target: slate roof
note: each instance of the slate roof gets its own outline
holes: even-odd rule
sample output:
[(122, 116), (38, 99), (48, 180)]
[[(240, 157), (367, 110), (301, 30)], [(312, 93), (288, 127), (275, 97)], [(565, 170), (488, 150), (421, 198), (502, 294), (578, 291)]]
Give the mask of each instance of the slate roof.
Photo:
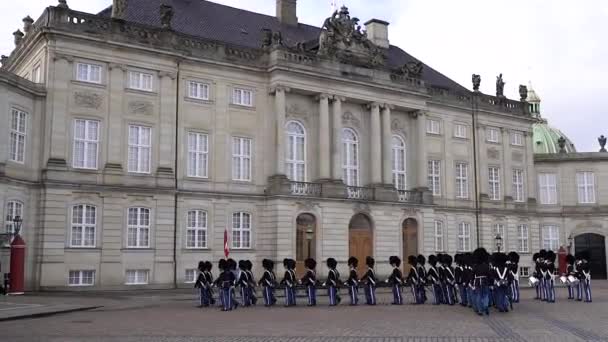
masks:
[[(299, 42), (306, 42), (318, 39), (321, 28), (300, 23), (297, 27), (280, 23), (276, 17), (248, 11), (204, 0), (129, 0), (125, 16), (126, 21), (159, 27), (161, 26), (160, 20), (159, 7), (163, 3), (173, 6), (174, 12), (172, 28), (176, 31), (186, 34), (203, 38), (251, 48), (259, 48), (262, 41), (262, 29), (266, 28), (282, 33), (283, 40), (288, 46), (292, 46)], [(423, 79), (427, 84), (449, 89), (460, 92), (468, 92), (468, 90), (425, 64), (424, 66)], [(392, 68), (398, 68), (410, 61), (416, 61), (416, 59), (398, 47), (391, 45), (387, 54), (388, 66)], [(111, 6), (99, 13), (100, 16), (111, 17)]]

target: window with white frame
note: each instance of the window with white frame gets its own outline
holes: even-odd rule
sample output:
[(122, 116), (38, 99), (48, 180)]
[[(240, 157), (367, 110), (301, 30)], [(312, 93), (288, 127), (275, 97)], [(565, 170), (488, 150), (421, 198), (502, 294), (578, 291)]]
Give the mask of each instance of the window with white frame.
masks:
[(68, 285), (71, 286), (93, 286), (95, 282), (95, 270), (69, 270)]
[(251, 214), (244, 212), (235, 212), (232, 216), (232, 248), (237, 249), (247, 249), (251, 248)]
[(208, 135), (203, 133), (189, 132), (188, 135), (188, 177), (208, 178)]
[(71, 241), (71, 247), (86, 247), (91, 248), (96, 246), (96, 207), (90, 205), (80, 204), (72, 207)]
[(74, 134), (73, 157), (73, 168), (93, 169), (97, 169), (98, 165), (99, 128), (99, 121), (95, 120), (77, 119), (74, 122)]
[(41, 78), (41, 67), (42, 66), (38, 65), (33, 69), (32, 74), (32, 82), (37, 83), (41, 83), (42, 79)]
[(507, 238), (506, 234), (505, 225), (501, 223), (498, 223), (494, 224), (494, 232), (495, 236), (500, 235), (502, 242), (501, 250), (503, 251), (507, 250), (507, 246), (508, 246), (507, 242)]
[(189, 81), (188, 84), (188, 97), (193, 99), (204, 100), (209, 100), (209, 84), (193, 81)]
[(512, 187), (513, 197), (514, 201), (519, 202), (524, 202), (525, 200), (524, 185), (524, 173), (523, 169), (513, 169), (512, 181), (513, 181)]
[(595, 192), (595, 178), (593, 172), (577, 172), (576, 174), (578, 194), (578, 202), (582, 204), (596, 203)]
[(523, 146), (524, 142), (524, 134), (521, 132), (513, 132), (510, 134), (511, 140), (511, 145), (518, 146)]
[(237, 105), (251, 107), (253, 106), (253, 94), (252, 90), (245, 89), (239, 88), (234, 88), (232, 94), (232, 104)]
[(434, 235), (435, 251), (438, 252), (443, 252), (444, 250), (444, 229), (443, 222), (435, 219), (434, 224)]
[(26, 138), (27, 122), (27, 113), (12, 107), (11, 111), (10, 134), (9, 159), (15, 162), (22, 163), (24, 162)]
[(393, 183), (396, 189), (401, 190), (407, 190), (406, 158), (406, 148), (405, 141), (401, 137), (397, 135), (393, 135), (392, 140), (392, 159), (393, 179)]
[(306, 133), (304, 127), (299, 122), (293, 121), (289, 121), (286, 126), (287, 147), (285, 151), (285, 165), (287, 176), (290, 180), (300, 182), (306, 182)]
[(467, 252), (471, 250), (471, 227), (470, 223), (462, 222), (458, 224), (458, 245), (457, 247), (459, 252)]
[(518, 252), (524, 253), (528, 253), (529, 251), (529, 235), (528, 226), (525, 224), (519, 224), (517, 227), (518, 248)]
[(232, 176), (233, 180), (238, 181), (251, 181), (251, 176), (252, 140), (248, 138), (238, 137), (232, 137), (232, 147), (233, 151), (232, 156)]
[(187, 235), (186, 247), (194, 249), (197, 248), (207, 248), (207, 212), (202, 210), (190, 210), (187, 214), (187, 228), (186, 237)]
[(198, 274), (198, 270), (196, 269), (186, 269), (185, 272), (184, 282), (187, 283), (193, 283), (196, 281)]
[(128, 171), (135, 173), (150, 173), (151, 165), (151, 128), (149, 127), (133, 125), (129, 125), (129, 135), (128, 140), (129, 144), (128, 151)]
[(359, 186), (359, 141), (356, 133), (353, 129), (347, 128), (342, 129), (342, 158), (343, 180), (347, 186)]
[(76, 78), (78, 81), (92, 83), (97, 83), (97, 84), (101, 83), (101, 70), (102, 70), (101, 66), (92, 64), (84, 63), (77, 63), (77, 69)]
[(552, 173), (538, 173), (538, 181), (540, 196), (540, 203), (546, 205), (557, 204), (557, 179), (556, 174)]
[(441, 169), (440, 171), (441, 163), (439, 160), (428, 160), (428, 184), (429, 188), (434, 196), (441, 196)]
[(498, 143), (499, 141), (500, 131), (498, 128), (488, 127), (486, 129), (486, 140), (487, 142)]
[(131, 71), (128, 73), (129, 83), (129, 88), (131, 89), (151, 92), (153, 89), (153, 75), (148, 73), (141, 72), (135, 71)]
[(426, 127), (427, 133), (432, 134), (440, 134), (441, 132), (440, 125), (440, 121), (436, 119), (427, 119), (426, 123)]
[[(13, 200), (11, 200), (6, 203), (5, 222), (5, 229), (6, 233), (11, 234), (15, 233), (14, 226), (14, 218), (18, 216), (23, 220), (24, 216), (24, 206), (22, 202)], [(24, 227), (21, 225), (21, 229)]]
[(546, 225), (542, 227), (542, 243), (543, 249), (548, 250), (557, 251), (559, 247), (559, 228), (554, 225)]
[(138, 207), (128, 209), (127, 243), (127, 248), (150, 248), (150, 209)]
[(459, 138), (466, 139), (467, 137), (467, 126), (463, 124), (455, 124), (454, 129), (454, 137)]
[(455, 166), (456, 176), (456, 198), (463, 199), (467, 199), (469, 196), (468, 173), (468, 164), (461, 162), (457, 162)]
[(145, 269), (140, 269), (136, 270), (126, 270), (126, 285), (143, 285), (148, 284), (149, 280), (149, 270)]
[(492, 200), (500, 200), (501, 193), (500, 188), (500, 169), (497, 167), (489, 167), (488, 170), (489, 192), (489, 198)]
[(523, 277), (529, 277), (530, 275), (530, 268), (526, 266), (521, 266), (519, 270), (520, 272), (520, 276)]

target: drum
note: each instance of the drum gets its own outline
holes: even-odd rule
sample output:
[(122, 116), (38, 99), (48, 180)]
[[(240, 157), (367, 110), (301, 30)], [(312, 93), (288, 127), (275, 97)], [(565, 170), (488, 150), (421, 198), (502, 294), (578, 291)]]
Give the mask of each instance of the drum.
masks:
[(561, 275), (560, 280), (562, 284), (567, 284), (568, 282), (568, 278), (566, 276), (562, 276)]
[(530, 276), (529, 279), (529, 284), (531, 287), (535, 287), (539, 284), (540, 280), (537, 278), (533, 276)]
[(571, 285), (578, 285), (579, 281), (579, 279), (572, 275), (570, 275), (566, 278), (568, 279), (568, 283)]

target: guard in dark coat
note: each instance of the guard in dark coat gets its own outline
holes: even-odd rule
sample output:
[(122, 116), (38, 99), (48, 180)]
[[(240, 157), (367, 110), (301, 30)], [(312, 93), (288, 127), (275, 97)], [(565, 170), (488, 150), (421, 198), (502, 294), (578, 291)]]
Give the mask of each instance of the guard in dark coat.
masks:
[(460, 298), (460, 304), (463, 306), (467, 306), (467, 299), (466, 288), (463, 281), (464, 275), (464, 264), (463, 260), (465, 255), (459, 253), (454, 256), (454, 260), (456, 265), (454, 269), (454, 276), (455, 286)]
[(508, 265), (510, 274), (512, 278), (510, 286), (510, 296), (513, 303), (519, 303), (520, 297), (519, 271), (519, 263), (520, 257), (517, 252), (512, 251), (508, 255)]
[(547, 251), (543, 249), (539, 253), (539, 260), (538, 258), (540, 272), (540, 276), (541, 298), (542, 301), (548, 301), (547, 282), (546, 284), (548, 270), (547, 267)]
[(437, 256), (431, 254), (428, 258), (429, 264), (430, 266), (427, 272), (427, 279), (431, 284), (434, 300), (433, 304), (438, 305), (443, 302), (442, 295), (441, 280), (439, 272), (437, 268)]
[(463, 277), (462, 281), (463, 285), (466, 289), (467, 306), (472, 308), (474, 306), (473, 285), (474, 278), (473, 267), (473, 257), (472, 253), (465, 253), (463, 256)]
[(206, 279), (207, 286), (206, 290), (210, 305), (215, 305), (216, 302), (214, 298), (214, 293), (213, 288), (214, 278), (212, 272), (213, 265), (211, 262), (207, 261), (205, 263), (205, 268), (204, 275)]
[(374, 268), (375, 262), (374, 258), (370, 256), (366, 256), (366, 262), (367, 270), (361, 279), (364, 284), (364, 289), (366, 300), (366, 304), (371, 305), (376, 305), (376, 284), (377, 280), (375, 274)]
[(402, 273), (400, 269), (401, 259), (397, 256), (392, 256), (389, 258), (389, 262), (393, 269), (392, 273), (386, 281), (387, 283), (391, 284), (392, 288), (393, 296), (394, 298), (392, 304), (395, 305), (402, 305), (403, 303), (402, 297), (401, 288), (403, 284), (403, 277)]
[(473, 268), (473, 276), (474, 274), (473, 287), (474, 299), (476, 303), (474, 307), (478, 315), (482, 315), (484, 314), (489, 315), (489, 286), (493, 281), (489, 264), (489, 253), (483, 248), (479, 248), (474, 251), (473, 256), (475, 260), (475, 264)]
[(249, 259), (245, 261), (245, 265), (246, 269), (245, 272), (247, 276), (247, 280), (249, 284), (248, 290), (249, 292), (249, 296), (251, 305), (256, 305), (257, 303), (257, 296), (255, 290), (256, 282), (252, 269), (252, 263)]
[(274, 294), (274, 290), (276, 286), (276, 276), (273, 270), (274, 266), (274, 261), (267, 259), (263, 259), (262, 263), (264, 270), (263, 276), (262, 276), (257, 284), (262, 286), (263, 290), (264, 303), (266, 307), (272, 306), (276, 303), (276, 299)]
[(445, 300), (448, 305), (455, 305), (456, 301), (455, 279), (454, 270), (452, 266), (453, 259), (451, 255), (445, 254), (443, 256), (443, 265), (445, 288), (444, 292), (446, 296)]
[(589, 264), (590, 256), (586, 250), (585, 252), (580, 253), (580, 266), (578, 267), (580, 275), (581, 291), (584, 296), (584, 301), (589, 303), (592, 302), (591, 283), (591, 279), (590, 262)]
[(546, 264), (545, 269), (546, 269), (545, 276), (546, 297), (546, 301), (550, 303), (555, 303), (556, 298), (555, 293), (555, 281), (557, 269), (555, 268), (556, 254), (552, 251), (548, 251), (545, 264)]
[(238, 281), (238, 283), (242, 300), (243, 306), (247, 307), (251, 305), (250, 290), (250, 285), (249, 278), (246, 272), (246, 264), (245, 260), (239, 260), (238, 265), (240, 271)]
[(285, 307), (296, 306), (295, 290), (296, 282), (295, 273), (292, 268), (295, 266), (295, 262), (292, 263), (292, 260), (286, 257), (283, 261), (283, 265), (285, 269), (284, 276), (280, 283), (284, 286), (285, 298)]
[(316, 306), (316, 293), (317, 289), (316, 288), (317, 284), (316, 269), (316, 262), (313, 258), (309, 258), (305, 260), (306, 272), (304, 276), (300, 281), (301, 284), (306, 287), (307, 290), (308, 306)]
[(508, 294), (509, 286), (511, 282), (511, 275), (510, 270), (506, 263), (508, 259), (507, 255), (503, 253), (496, 253), (494, 256), (494, 272), (493, 276), (494, 280), (494, 290), (495, 294), (496, 306), (500, 312), (509, 312), (509, 301)]
[(329, 299), (329, 306), (335, 306), (339, 304), (341, 300), (338, 291), (338, 287), (341, 282), (340, 279), (340, 275), (337, 269), (337, 261), (333, 258), (328, 258), (326, 264), (329, 269), (327, 281), (324, 285), (327, 286)]
[[(566, 282), (568, 293), (568, 299), (571, 300), (575, 299), (574, 295), (575, 287), (578, 286), (578, 280), (576, 276), (575, 265), (575, 257), (571, 254), (566, 255), (566, 261), (567, 265), (566, 267), (566, 271), (564, 275), (566, 278)], [(576, 281), (572, 283), (571, 279), (576, 279)]]
[(540, 253), (534, 253), (532, 258), (534, 263), (534, 270), (532, 276), (537, 279), (539, 280), (534, 286), (535, 287), (536, 295), (534, 299), (536, 300), (540, 300), (542, 294), (540, 278), (541, 279), (542, 277), (540, 265)]
[(238, 304), (234, 302), (233, 295), (233, 290), (236, 282), (236, 278), (232, 270), (232, 266), (230, 261), (222, 259), (219, 262), (219, 267), (221, 272), (215, 282), (217, 286), (220, 290), (220, 294), (222, 301), (222, 311), (229, 311), (237, 308)]
[(418, 296), (422, 299), (422, 304), (426, 303), (427, 299), (426, 294), (427, 274), (425, 265), (426, 263), (426, 258), (421, 254), (416, 257), (417, 264), (416, 267), (420, 281), (417, 287), (419, 293)]
[(418, 273), (416, 256), (410, 255), (408, 258), (408, 264), (410, 265), (410, 269), (408, 275), (406, 279), (409, 284), (411, 289), (412, 297), (414, 300), (413, 304), (422, 304), (423, 301), (418, 290), (418, 287), (421, 281), (421, 279)]
[(204, 287), (208, 286), (207, 281), (205, 274), (205, 269), (206, 265), (204, 261), (200, 261), (198, 265), (198, 275), (194, 286), (199, 292), (199, 303), (198, 307), (209, 307), (209, 300), (206, 292)]
[(358, 259), (354, 257), (350, 257), (348, 260), (348, 265), (350, 269), (349, 273), (349, 277), (345, 284), (349, 289), (350, 301), (351, 301), (350, 305), (358, 305), (358, 295), (359, 281), (357, 273)]

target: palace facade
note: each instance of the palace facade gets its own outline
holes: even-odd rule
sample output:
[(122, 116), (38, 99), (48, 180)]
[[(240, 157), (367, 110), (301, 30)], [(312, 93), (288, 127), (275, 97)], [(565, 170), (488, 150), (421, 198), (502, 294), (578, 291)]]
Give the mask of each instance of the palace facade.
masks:
[[(159, 288), (191, 286), (198, 260), (218, 260), (224, 256), (224, 232), (228, 233), (231, 258), (252, 260), (259, 274), (263, 257), (276, 260), (335, 257), (344, 271), (349, 256), (375, 256), (380, 274), (389, 273), (388, 256), (472, 251), (480, 245), (494, 251), (500, 234), (502, 249), (521, 253), (521, 277), (530, 274), (531, 254), (539, 249), (591, 250), (595, 277), (606, 278), (606, 241), (608, 224), (608, 152), (577, 153), (573, 144), (540, 116), (540, 100), (532, 89), (521, 86), (518, 101), (504, 97), (502, 78), (497, 78), (497, 96), (480, 93), (478, 77), (474, 77), (472, 92), (390, 43), (387, 22), (371, 18), (362, 28), (345, 6), (330, 16), (320, 28), (298, 23), (295, 0), (278, 0), (275, 18), (206, 1), (115, 0), (113, 6), (97, 14), (75, 11), (63, 0), (34, 20), (25, 17), (23, 29), (14, 33), (15, 50), (3, 57), (0, 72), (0, 168), (0, 209), (7, 232), (12, 232), (14, 216), (24, 217), (21, 233), (27, 244), (26, 283), (29, 290)], [(1, 248), (2, 272), (8, 272), (8, 248)]]

